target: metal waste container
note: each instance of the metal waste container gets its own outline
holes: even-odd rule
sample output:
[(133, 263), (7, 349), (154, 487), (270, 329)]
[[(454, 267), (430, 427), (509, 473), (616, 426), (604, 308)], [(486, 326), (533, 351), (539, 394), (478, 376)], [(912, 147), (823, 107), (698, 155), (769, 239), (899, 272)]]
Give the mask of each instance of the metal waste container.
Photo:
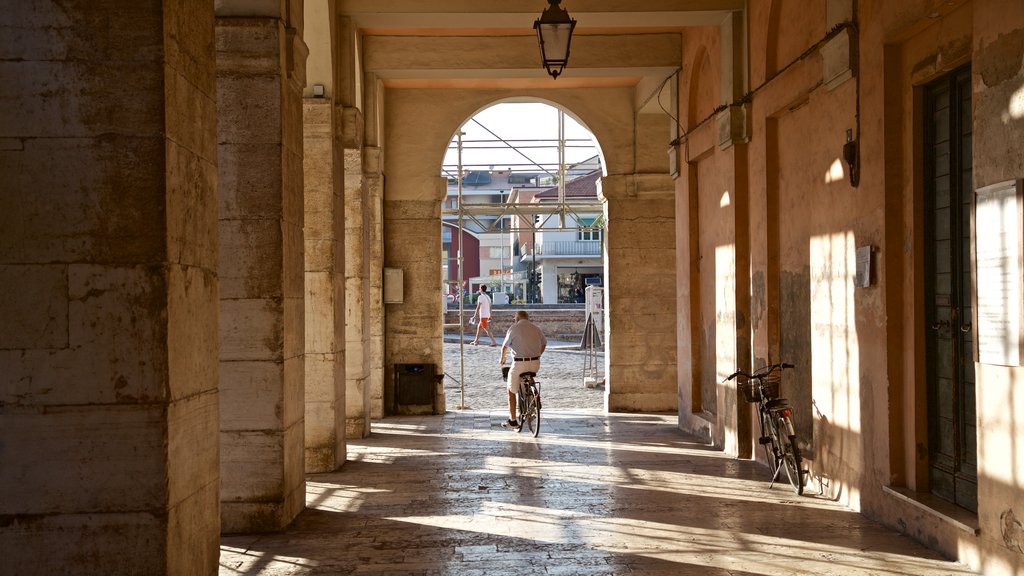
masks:
[(435, 414), (435, 364), (396, 364), (394, 371), (394, 389), (392, 413), (406, 415)]

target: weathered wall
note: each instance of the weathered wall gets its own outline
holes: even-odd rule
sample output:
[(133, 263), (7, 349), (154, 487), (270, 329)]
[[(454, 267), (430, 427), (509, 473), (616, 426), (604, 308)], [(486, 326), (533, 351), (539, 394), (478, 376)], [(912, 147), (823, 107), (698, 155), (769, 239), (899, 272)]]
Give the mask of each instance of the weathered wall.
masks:
[[(1022, 176), (1023, 108), (1020, 104), (1024, 56), (1023, 7), (1014, 2), (858, 2), (859, 29), (840, 26), (854, 14), (850, 1), (753, 3), (748, 14), (750, 142), (742, 146), (712, 148), (697, 113), (710, 90), (701, 85), (725, 74), (720, 59), (701, 60), (717, 49), (710, 31), (686, 36), (683, 54), (695, 83), (680, 92), (689, 156), (676, 187), (685, 195), (676, 201), (677, 238), (679, 282), (691, 288), (689, 298), (680, 288), (676, 302), (689, 306), (679, 315), (681, 427), (708, 433), (717, 444), (729, 445), (733, 421), (743, 421), (730, 410), (710, 417), (705, 427), (695, 412), (714, 386), (706, 373), (723, 362), (711, 348), (722, 346), (707, 316), (724, 311), (712, 250), (735, 240), (737, 255), (749, 250), (749, 287), (726, 288), (727, 299), (741, 305), (749, 293), (749, 349), (739, 342), (736, 363), (760, 366), (770, 360), (792, 362), (798, 367), (783, 383), (783, 391), (796, 407), (797, 424), (815, 487), (989, 574), (1020, 573), (1023, 545), (1015, 524), (1022, 508), (1019, 459), (1005, 457), (1018, 450), (1015, 435), (1013, 382), (1022, 376), (1019, 369), (976, 364), (979, 472), (978, 515), (929, 498), (927, 484), (927, 401), (924, 388), (922, 313), (921, 86), (970, 61), (974, 78), (974, 188)], [(871, 245), (876, 262), (871, 287), (854, 289), (855, 248)], [(858, 144), (860, 181), (854, 187), (842, 151), (848, 133)], [(713, 197), (734, 186), (742, 193), (744, 179), (750, 192), (720, 203)], [(748, 266), (736, 261), (735, 277), (746, 277)], [(733, 167), (723, 156), (736, 149)]]
[(0, 279), (5, 293), (0, 305), (0, 506), (3, 571), (13, 574), (216, 574), (219, 548), (217, 338), (218, 311), (215, 87), (212, 5), (200, 1), (171, 5), (107, 2), (95, 6), (10, 3), (0, 21), (0, 174)]
[[(1024, 394), (1020, 394), (1020, 383), (1024, 381), (1024, 369), (984, 365), (977, 365), (978, 453), (985, 458), (979, 460), (979, 515), (981, 534), (982, 569), (987, 573), (1024, 573), (1024, 533), (1020, 530), (1024, 508), (1024, 411)], [(974, 154), (973, 171), (975, 188), (1024, 176), (1024, 4), (1013, 0), (985, 2), (976, 0), (973, 4), (972, 72), (974, 80)]]

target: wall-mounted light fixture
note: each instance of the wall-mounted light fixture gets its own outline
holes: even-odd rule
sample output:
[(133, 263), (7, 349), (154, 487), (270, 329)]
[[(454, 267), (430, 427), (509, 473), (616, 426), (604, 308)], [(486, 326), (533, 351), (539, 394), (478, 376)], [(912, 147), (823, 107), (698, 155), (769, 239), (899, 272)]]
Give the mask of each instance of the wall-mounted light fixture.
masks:
[(559, 6), (561, 0), (548, 0), (550, 5), (534, 23), (534, 28), (537, 33), (543, 64), (551, 76), (555, 79), (562, 73), (568, 61), (571, 38), (576, 22), (569, 16), (568, 12)]
[(314, 97), (321, 98), (325, 96), (325, 88), (323, 84), (313, 84), (312, 88), (312, 92)]
[(857, 142), (853, 139), (852, 130), (847, 128), (846, 135), (846, 142), (843, 146), (843, 157), (848, 167), (849, 173), (849, 180), (852, 187), (857, 187), (859, 183), (859, 156)]

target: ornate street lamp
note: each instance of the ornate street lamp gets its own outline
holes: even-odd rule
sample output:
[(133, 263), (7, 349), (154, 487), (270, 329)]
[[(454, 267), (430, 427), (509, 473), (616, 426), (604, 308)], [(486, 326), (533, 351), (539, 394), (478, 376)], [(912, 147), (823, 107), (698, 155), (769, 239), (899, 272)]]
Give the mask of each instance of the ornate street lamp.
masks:
[(534, 23), (534, 28), (537, 33), (543, 64), (551, 76), (555, 79), (561, 74), (568, 61), (570, 44), (573, 30), (576, 24), (566, 11), (559, 6), (561, 0), (548, 0), (550, 5)]

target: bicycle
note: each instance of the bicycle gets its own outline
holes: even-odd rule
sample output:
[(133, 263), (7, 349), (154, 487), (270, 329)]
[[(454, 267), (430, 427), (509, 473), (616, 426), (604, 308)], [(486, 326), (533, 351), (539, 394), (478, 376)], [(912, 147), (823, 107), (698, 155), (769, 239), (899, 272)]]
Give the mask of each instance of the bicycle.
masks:
[(784, 468), (789, 481), (799, 496), (803, 494), (806, 472), (803, 468), (801, 455), (792, 421), (792, 409), (787, 400), (780, 397), (781, 370), (794, 368), (792, 364), (780, 363), (764, 367), (751, 374), (738, 371), (727, 377), (726, 382), (742, 376), (747, 380), (737, 383), (737, 387), (742, 391), (747, 402), (757, 404), (761, 435), (758, 442), (764, 447), (769, 466), (773, 472), (771, 488)]
[[(519, 425), (516, 431), (520, 433), (525, 424), (535, 438), (539, 435), (540, 425), (541, 396), (539, 382), (535, 381), (536, 372), (522, 372), (520, 376), (520, 387), (517, 396), (517, 408)], [(509, 366), (503, 366), (502, 371), (502, 379), (507, 381)]]

